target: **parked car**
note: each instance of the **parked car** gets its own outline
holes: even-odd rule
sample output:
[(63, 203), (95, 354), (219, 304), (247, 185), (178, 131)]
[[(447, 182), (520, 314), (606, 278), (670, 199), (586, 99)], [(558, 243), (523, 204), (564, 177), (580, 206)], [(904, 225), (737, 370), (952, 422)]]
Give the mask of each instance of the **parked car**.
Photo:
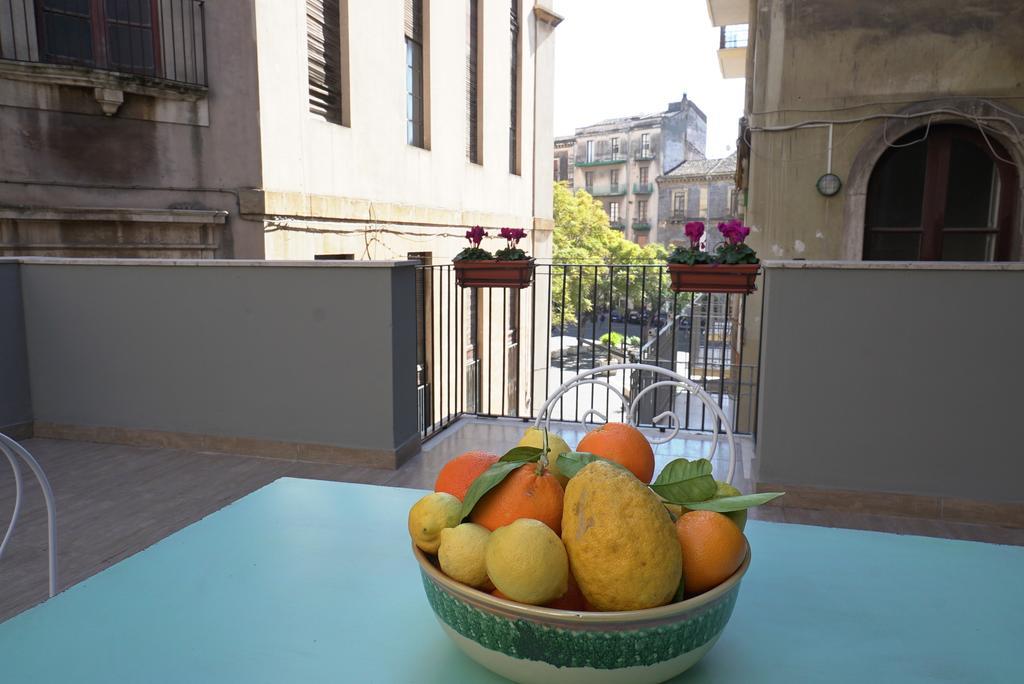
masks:
[(642, 322), (642, 317), (641, 312), (635, 311), (631, 311), (628, 315), (628, 323), (634, 323), (638, 324)]
[(610, 318), (612, 322), (622, 322), (623, 318), (622, 313), (614, 309), (610, 314)]

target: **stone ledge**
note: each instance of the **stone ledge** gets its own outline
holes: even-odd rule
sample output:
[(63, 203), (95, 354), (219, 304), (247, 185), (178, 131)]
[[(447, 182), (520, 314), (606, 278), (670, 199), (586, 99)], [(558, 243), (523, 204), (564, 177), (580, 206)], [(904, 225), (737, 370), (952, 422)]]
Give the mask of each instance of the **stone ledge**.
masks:
[(910, 270), (933, 271), (1024, 271), (1024, 262), (979, 262), (905, 261), (857, 261), (835, 260), (765, 260), (761, 262), (766, 269), (844, 270)]
[(225, 224), (229, 212), (222, 210), (114, 208), (74, 207), (58, 207), (0, 206), (0, 219), (24, 221), (83, 221), (202, 224)]
[(395, 449), (370, 449), (343, 447), (329, 444), (278, 441), (244, 437), (236, 437), (129, 428), (60, 424), (37, 421), (32, 426), (33, 437), (140, 446), (148, 446), (183, 449), (193, 451), (210, 451), (283, 460), (358, 466), (395, 470), (420, 450), (420, 441), (418, 433)]
[(288, 260), (222, 259), (170, 259), (148, 258), (80, 258), (54, 257), (0, 257), (0, 263), (15, 263), (29, 265), (83, 265), (87, 266), (164, 267), (248, 267), (301, 268), (393, 268), (417, 266), (421, 262), (410, 260), (386, 261), (376, 261)]
[(956, 497), (834, 489), (758, 482), (756, 486), (758, 492), (785, 491), (786, 495), (767, 504), (789, 508), (801, 508), (932, 519), (949, 522), (979, 524), (1018, 528), (1024, 528), (1024, 502), (997, 502), (966, 499)]
[(183, 100), (194, 102), (206, 97), (208, 93), (208, 87), (174, 82), (138, 75), (94, 69), (84, 67), (34, 62), (17, 62), (0, 58), (0, 78), (49, 84), (115, 90), (154, 97)]

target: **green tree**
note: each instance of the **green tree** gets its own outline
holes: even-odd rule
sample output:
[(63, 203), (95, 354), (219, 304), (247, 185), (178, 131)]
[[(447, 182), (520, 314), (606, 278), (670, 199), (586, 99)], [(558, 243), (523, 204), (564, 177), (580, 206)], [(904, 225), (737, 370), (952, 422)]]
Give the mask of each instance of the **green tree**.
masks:
[(582, 190), (573, 193), (562, 183), (556, 183), (554, 189), (554, 218), (552, 282), (552, 324), (557, 325), (577, 322), (578, 317), (591, 313), (598, 307), (658, 309), (671, 309), (672, 299), (667, 273), (657, 268), (631, 268), (635, 266), (666, 264), (667, 250), (660, 244), (653, 243), (643, 246), (625, 239), (622, 233), (610, 227), (609, 218), (601, 203)]

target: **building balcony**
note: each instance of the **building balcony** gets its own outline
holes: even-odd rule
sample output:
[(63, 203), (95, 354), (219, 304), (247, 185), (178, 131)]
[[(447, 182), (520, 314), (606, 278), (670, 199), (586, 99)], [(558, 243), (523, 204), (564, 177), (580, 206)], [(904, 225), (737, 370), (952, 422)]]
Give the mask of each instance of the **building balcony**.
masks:
[(651, 230), (651, 224), (649, 219), (634, 219), (632, 223), (632, 229), (637, 232), (645, 232)]
[(748, 27), (745, 23), (739, 25), (721, 26), (720, 37), (720, 46), (718, 53), (720, 67), (723, 78), (744, 78), (746, 74), (746, 59), (748, 40)]
[(594, 197), (608, 197), (621, 196), (626, 194), (628, 185), (622, 183), (610, 184), (609, 186), (602, 188), (588, 188), (587, 191)]
[(652, 183), (635, 183), (633, 186), (633, 194), (638, 195), (648, 195), (652, 193), (654, 187)]
[(620, 219), (609, 220), (609, 226), (613, 229), (621, 231), (624, 231), (625, 227), (625, 222)]
[(590, 160), (575, 161), (575, 167), (591, 167), (607, 165), (622, 164), (627, 161), (626, 156), (620, 152), (596, 156)]
[(749, 20), (749, 10), (750, 8), (748, 0), (707, 0), (708, 12), (712, 26), (722, 26), (740, 24), (746, 24)]
[(655, 151), (651, 148), (647, 148), (636, 151), (634, 154), (634, 161), (649, 161), (655, 159)]

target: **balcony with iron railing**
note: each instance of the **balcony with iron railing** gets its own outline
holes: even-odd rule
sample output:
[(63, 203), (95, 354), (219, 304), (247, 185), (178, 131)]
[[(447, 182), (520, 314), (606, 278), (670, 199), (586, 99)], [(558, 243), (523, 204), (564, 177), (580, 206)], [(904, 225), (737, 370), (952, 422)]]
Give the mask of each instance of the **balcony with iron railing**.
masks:
[(746, 57), (748, 42), (748, 24), (722, 26), (720, 30), (720, 46), (718, 52), (720, 67), (723, 78), (743, 78), (746, 74)]
[(640, 195), (650, 195), (653, 191), (653, 183), (635, 183), (633, 186), (633, 194)]
[(645, 147), (637, 150), (634, 154), (634, 160), (639, 161), (649, 161), (655, 159), (655, 152), (653, 148)]
[(590, 167), (606, 165), (621, 164), (627, 162), (627, 157), (621, 150), (592, 155), (589, 159), (585, 155), (581, 155), (582, 159), (575, 162), (575, 167)]
[(645, 232), (651, 230), (651, 224), (648, 218), (638, 218), (633, 220), (632, 225), (632, 230), (639, 232)]
[(587, 192), (594, 197), (606, 197), (621, 196), (626, 194), (628, 186), (624, 183), (614, 183), (602, 188), (587, 187)]
[(87, 85), (90, 71), (147, 85), (207, 86), (204, 0), (137, 0), (133, 2), (42, 2), (38, 0), (0, 0), (0, 67), (7, 71), (18, 70), (22, 77), (34, 75), (41, 81)]
[(609, 226), (613, 229), (621, 231), (624, 231), (626, 223), (621, 219), (611, 219), (609, 222)]

